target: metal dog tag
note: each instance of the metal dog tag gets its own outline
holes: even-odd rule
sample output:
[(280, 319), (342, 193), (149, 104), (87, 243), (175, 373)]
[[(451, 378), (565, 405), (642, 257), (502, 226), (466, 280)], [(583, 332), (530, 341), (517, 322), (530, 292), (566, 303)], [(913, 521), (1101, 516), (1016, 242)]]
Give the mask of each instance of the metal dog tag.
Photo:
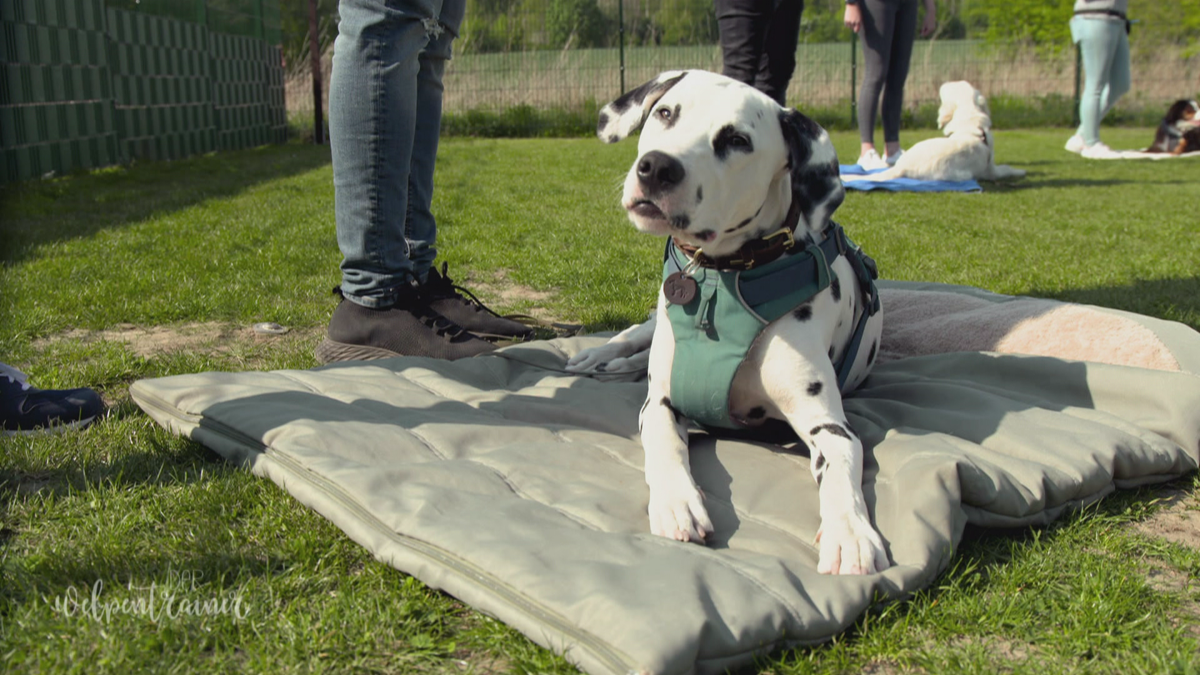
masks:
[(686, 305), (694, 299), (697, 293), (698, 285), (695, 279), (681, 271), (669, 275), (664, 281), (662, 288), (666, 299), (669, 303), (679, 305)]

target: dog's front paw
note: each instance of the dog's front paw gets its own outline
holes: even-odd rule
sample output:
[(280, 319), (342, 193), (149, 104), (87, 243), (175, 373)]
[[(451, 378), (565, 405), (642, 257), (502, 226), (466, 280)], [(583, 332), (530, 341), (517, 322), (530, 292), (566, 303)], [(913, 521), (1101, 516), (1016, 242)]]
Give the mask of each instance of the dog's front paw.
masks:
[(689, 486), (676, 488), (666, 487), (650, 490), (649, 516), (652, 534), (684, 542), (703, 543), (706, 538), (714, 529), (703, 503), (703, 494), (689, 481)]
[(848, 514), (823, 522), (816, 536), (819, 547), (818, 572), (824, 574), (873, 574), (887, 569), (890, 565), (881, 537), (866, 518)]
[(625, 342), (609, 342), (601, 346), (583, 350), (568, 360), (566, 370), (573, 372), (586, 373), (595, 372), (600, 373), (627, 372), (621, 369), (621, 362), (634, 353), (635, 348)]

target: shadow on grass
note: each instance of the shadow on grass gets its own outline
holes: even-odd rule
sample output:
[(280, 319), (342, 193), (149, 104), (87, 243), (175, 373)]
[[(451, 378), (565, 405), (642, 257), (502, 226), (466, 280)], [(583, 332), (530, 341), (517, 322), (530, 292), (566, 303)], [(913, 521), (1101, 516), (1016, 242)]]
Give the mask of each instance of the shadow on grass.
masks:
[(211, 199), (228, 197), (260, 184), (304, 173), (330, 163), (328, 146), (286, 144), (233, 152), (215, 153), (176, 161), (135, 164), (44, 180), (34, 180), (0, 187), (0, 238), (4, 243), (0, 257), (4, 262), (17, 262), (31, 255), (38, 247), (60, 241), (87, 237), (103, 230), (138, 222), (157, 214), (178, 211)]
[(1034, 288), (1029, 291), (1028, 295), (1111, 308), (1187, 323), (1200, 331), (1200, 275), (1188, 278), (1141, 280), (1125, 285), (1077, 289), (1053, 290)]

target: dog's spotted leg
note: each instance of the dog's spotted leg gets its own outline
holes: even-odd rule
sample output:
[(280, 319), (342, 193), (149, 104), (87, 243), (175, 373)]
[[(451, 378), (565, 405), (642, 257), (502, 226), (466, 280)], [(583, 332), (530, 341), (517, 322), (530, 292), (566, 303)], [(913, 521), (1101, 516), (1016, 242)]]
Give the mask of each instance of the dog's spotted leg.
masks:
[(650, 494), (648, 510), (652, 534), (682, 541), (702, 542), (714, 528), (703, 504), (703, 495), (692, 478), (689, 461), (687, 420), (672, 407), (670, 399), (671, 371), (674, 353), (674, 342), (670, 321), (666, 318), (664, 302), (661, 298), (650, 351), (648, 382), (648, 396), (640, 417), (641, 438), (645, 456), (645, 475)]
[(764, 358), (772, 367), (763, 369), (762, 382), (765, 392), (810, 450), (810, 470), (818, 484), (821, 524), (817, 537), (819, 548), (818, 572), (828, 574), (868, 574), (880, 571), (890, 566), (882, 539), (872, 525), (861, 487), (862, 481), (863, 447), (860, 440), (846, 422), (834, 369), (816, 340), (804, 339), (781, 339), (768, 346)]

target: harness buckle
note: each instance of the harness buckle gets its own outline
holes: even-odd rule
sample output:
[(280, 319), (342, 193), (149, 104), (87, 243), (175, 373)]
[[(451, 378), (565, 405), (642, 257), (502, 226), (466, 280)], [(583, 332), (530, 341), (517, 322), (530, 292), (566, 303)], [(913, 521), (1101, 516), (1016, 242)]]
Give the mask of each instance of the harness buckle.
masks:
[(763, 237), (762, 240), (765, 241), (781, 236), (786, 238), (784, 246), (785, 250), (789, 250), (795, 246), (795, 240), (791, 229), (785, 227)]

